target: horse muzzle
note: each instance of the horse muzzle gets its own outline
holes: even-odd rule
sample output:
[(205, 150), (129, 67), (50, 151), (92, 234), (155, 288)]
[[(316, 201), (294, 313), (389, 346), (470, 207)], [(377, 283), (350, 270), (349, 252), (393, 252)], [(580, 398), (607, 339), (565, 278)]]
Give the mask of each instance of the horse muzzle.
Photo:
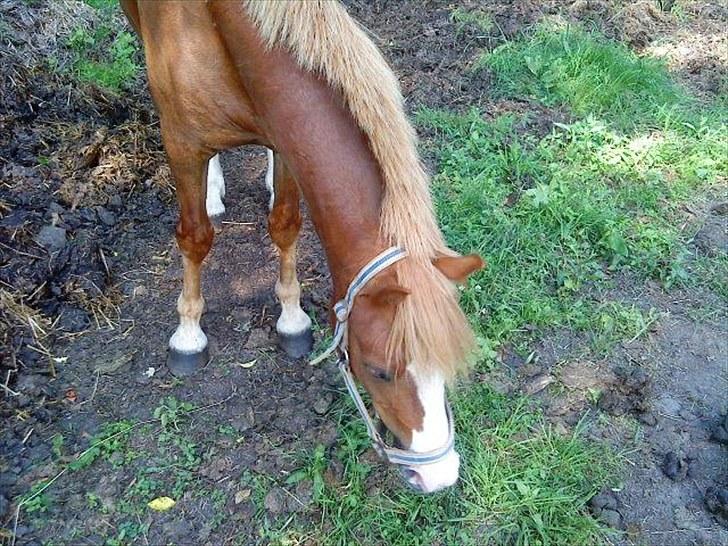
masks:
[(437, 462), (424, 465), (418, 465), (403, 467), (401, 472), (404, 479), (411, 488), (419, 493), (428, 494), (437, 492), (447, 488), (453, 485), (457, 482), (459, 476), (460, 456), (453, 450), (443, 459)]

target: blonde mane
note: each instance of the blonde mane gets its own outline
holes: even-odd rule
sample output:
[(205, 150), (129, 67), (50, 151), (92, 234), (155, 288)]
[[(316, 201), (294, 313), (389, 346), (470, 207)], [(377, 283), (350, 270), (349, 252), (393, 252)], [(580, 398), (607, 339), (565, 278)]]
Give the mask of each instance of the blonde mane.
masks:
[(287, 1), (243, 0), (244, 7), (256, 26), (267, 47), (284, 46), (302, 68), (318, 74), (341, 93), (355, 121), (368, 138), (371, 151), (379, 164), (384, 182), (380, 230), (384, 239), (407, 250), (410, 257), (397, 265), (399, 282), (412, 289), (412, 295), (399, 307), (388, 343), (392, 356), (404, 358), (409, 362), (435, 366), (449, 379), (463, 366), (472, 345), (472, 332), (458, 304), (457, 293), (453, 286), (431, 263), (435, 257), (454, 254), (446, 246), (436, 221), (429, 186), (429, 179), (418, 155), (416, 133), (406, 117), (398, 81), (377, 48), (338, 1), (314, 0), (291, 2)]

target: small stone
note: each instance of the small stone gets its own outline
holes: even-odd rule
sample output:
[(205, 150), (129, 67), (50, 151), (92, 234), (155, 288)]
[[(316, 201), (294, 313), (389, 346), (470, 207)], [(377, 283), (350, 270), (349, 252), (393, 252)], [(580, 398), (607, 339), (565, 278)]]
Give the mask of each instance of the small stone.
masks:
[(673, 521), (677, 529), (690, 530), (697, 530), (700, 526), (691, 512), (685, 507), (679, 507), (674, 510), (673, 517)]
[(711, 430), (711, 435), (710, 437), (713, 441), (724, 444), (728, 444), (728, 413), (721, 420), (721, 421), (714, 425)]
[(327, 447), (332, 446), (336, 441), (338, 437), (338, 432), (337, 428), (334, 424), (329, 422), (325, 422), (320, 426), (318, 431), (316, 434), (316, 442)]
[(83, 331), (90, 325), (90, 317), (85, 311), (77, 307), (69, 305), (64, 305), (60, 308), (59, 319), (57, 325), (59, 329), (66, 332), (75, 333)]
[(728, 520), (728, 489), (712, 486), (707, 488), (704, 499), (706, 506), (711, 513), (718, 515)]
[(648, 426), (655, 426), (657, 423), (657, 419), (653, 412), (646, 412), (637, 414), (637, 419), (642, 423)]
[(245, 348), (252, 349), (270, 347), (271, 343), (270, 338), (268, 334), (263, 328), (258, 328), (251, 331), (248, 340), (246, 341)]
[(314, 411), (319, 415), (324, 415), (328, 410), (331, 404), (333, 398), (330, 393), (324, 393), (317, 398), (313, 405)]
[(103, 207), (97, 207), (97, 213), (99, 218), (102, 223), (107, 226), (114, 226), (117, 222), (116, 216), (114, 213)]
[(583, 390), (598, 388), (602, 387), (605, 381), (600, 375), (598, 368), (591, 362), (576, 361), (565, 364), (559, 371), (558, 375), (559, 379), (563, 385), (570, 389)]
[(122, 207), (123, 203), (122, 199), (121, 198), (118, 194), (113, 194), (108, 201), (107, 206), (112, 209), (117, 209)]
[(232, 425), (238, 433), (243, 433), (251, 428), (255, 425), (256, 421), (255, 413), (251, 405), (245, 405), (236, 415), (232, 422)]
[(661, 413), (672, 417), (678, 416), (681, 410), (681, 405), (680, 401), (668, 395), (664, 395), (654, 401), (654, 408)]
[(524, 383), (522, 389), (525, 394), (529, 395), (533, 395), (543, 390), (555, 381), (555, 378), (549, 374), (541, 373), (528, 378)]
[(562, 421), (559, 420), (554, 423), (553, 428), (554, 432), (555, 432), (560, 436), (567, 436), (569, 433), (569, 431)]
[(636, 391), (640, 391), (649, 386), (651, 379), (649, 375), (643, 369), (638, 367), (633, 370), (630, 375), (626, 378), (625, 383), (628, 388)]
[(185, 519), (178, 519), (167, 522), (161, 526), (161, 530), (166, 541), (175, 542), (188, 541), (194, 530), (192, 522)]
[(66, 244), (66, 230), (59, 227), (47, 225), (42, 228), (36, 237), (36, 242), (48, 251), (53, 252), (60, 251)]
[(292, 496), (289, 496), (288, 503), (288, 510), (291, 512), (303, 512), (309, 508), (313, 500), (313, 484), (311, 480), (303, 480), (297, 484)]
[(618, 501), (613, 492), (606, 489), (591, 498), (588, 504), (589, 508), (594, 516), (607, 525), (613, 528), (620, 529), (624, 529), (623, 518), (618, 509)]
[(124, 461), (124, 455), (120, 452), (119, 451), (115, 451), (110, 455), (108, 460), (112, 465), (113, 466), (117, 466), (121, 465)]
[(48, 207), (48, 212), (52, 214), (54, 213), (57, 214), (62, 214), (65, 212), (65, 208), (63, 206), (56, 202), (51, 202), (49, 206)]
[(683, 481), (687, 475), (689, 467), (688, 460), (674, 452), (668, 452), (664, 457), (662, 467), (664, 474), (674, 481)]
[(611, 492), (607, 491), (602, 491), (593, 497), (588, 503), (590, 507), (595, 514), (605, 509), (616, 510), (617, 508), (617, 500)]
[(711, 212), (716, 215), (721, 216), (728, 216), (728, 202), (719, 202), (711, 206)]
[(621, 529), (623, 526), (623, 519), (621, 515), (618, 511), (609, 509), (605, 509), (599, 514), (598, 519), (608, 526), (615, 529)]
[(286, 503), (288, 495), (282, 487), (273, 487), (264, 498), (264, 508), (270, 513), (275, 515), (283, 512), (286, 507)]

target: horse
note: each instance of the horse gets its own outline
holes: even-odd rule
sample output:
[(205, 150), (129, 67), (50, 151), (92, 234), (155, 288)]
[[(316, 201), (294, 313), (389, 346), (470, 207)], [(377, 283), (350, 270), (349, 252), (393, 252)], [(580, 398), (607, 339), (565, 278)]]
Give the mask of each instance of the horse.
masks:
[[(267, 228), (281, 260), (275, 292), (282, 308), (276, 326), (280, 347), (296, 359), (312, 351), (311, 321), (300, 305), (301, 288), (296, 275), (296, 244), (302, 221), (299, 200), (304, 199), (323, 248), (332, 279), (334, 343), (322, 356), (338, 351), (340, 370), (378, 452), (391, 462), (402, 466), (405, 481), (418, 492), (430, 493), (453, 485), (459, 477), (460, 457), (453, 445), (453, 420), (446, 398), (446, 387), (466, 368), (472, 355), (473, 333), (458, 303), (457, 285), (485, 264), (476, 254), (460, 255), (448, 248), (437, 224), (427, 175), (417, 151), (416, 135), (405, 114), (398, 81), (373, 42), (339, 2), (313, 0), (294, 2), (191, 0), (119, 0), (143, 45), (149, 88), (159, 116), (162, 141), (175, 182), (179, 209), (176, 237), (183, 261), (183, 286), (177, 305), (179, 324), (169, 341), (167, 365), (175, 375), (192, 375), (209, 361), (208, 339), (198, 324), (205, 305), (200, 286), (201, 266), (213, 243), (215, 217), (224, 213), (224, 181), (218, 154), (223, 150), (249, 144), (266, 146), (269, 158), (267, 180), (272, 192)], [(366, 389), (378, 419), (394, 437), (395, 446), (387, 444), (360, 397), (355, 379)]]

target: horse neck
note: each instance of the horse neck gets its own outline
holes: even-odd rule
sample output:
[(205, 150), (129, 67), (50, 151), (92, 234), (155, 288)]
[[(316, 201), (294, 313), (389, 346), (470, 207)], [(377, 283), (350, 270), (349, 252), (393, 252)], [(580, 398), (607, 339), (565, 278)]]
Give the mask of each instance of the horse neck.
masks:
[(268, 49), (264, 47), (250, 21), (238, 13), (216, 18), (224, 42), (230, 35), (235, 37), (234, 48), (228, 43), (228, 50), (236, 64), (254, 110), (260, 117), (255, 121), (267, 142), (276, 149), (300, 187), (326, 254), (334, 285), (335, 296), (340, 297), (359, 268), (386, 246), (380, 237), (380, 220), (383, 186), (380, 169), (369, 148), (367, 139), (353, 119), (338, 93), (319, 77), (300, 68), (288, 52), (278, 48)]

